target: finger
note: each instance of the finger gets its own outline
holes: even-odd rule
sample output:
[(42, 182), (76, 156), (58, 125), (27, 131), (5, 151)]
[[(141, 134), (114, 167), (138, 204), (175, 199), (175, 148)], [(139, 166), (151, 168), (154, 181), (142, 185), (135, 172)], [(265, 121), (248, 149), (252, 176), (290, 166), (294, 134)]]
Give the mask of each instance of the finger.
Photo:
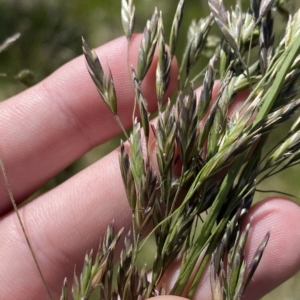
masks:
[(251, 214), (246, 221), (251, 217), (253, 218), (250, 222), (254, 225), (250, 231), (249, 242), (246, 250), (246, 254), (248, 258), (248, 264), (249, 264), (256, 250), (257, 246), (261, 241), (268, 230), (272, 233), (262, 260), (258, 268), (258, 272), (254, 276), (246, 292), (245, 300), (249, 299), (259, 299), (266, 294), (278, 286), (296, 273), (300, 268), (300, 254), (299, 250), (300, 236), (299, 227), (300, 207), (295, 203), (286, 199), (270, 198), (259, 203), (251, 209)]
[[(42, 82), (28, 90), (0, 104), (0, 113), (2, 117), (0, 121), (1, 151), (13, 192), (17, 202), (24, 199), (59, 172), (83, 154), (95, 146), (106, 141), (120, 133), (119, 127), (99, 95), (86, 69), (84, 57), (80, 56), (61, 68)], [(96, 50), (106, 72), (110, 68), (113, 76), (118, 100), (118, 113), (126, 129), (131, 126), (134, 93), (127, 66), (136, 65), (142, 35), (136, 35), (132, 39), (129, 51), (129, 56), (127, 60), (127, 41), (125, 37), (117, 39)], [(149, 103), (148, 108), (151, 113), (156, 110), (155, 84), (155, 73), (157, 58), (156, 55), (142, 86), (142, 89)], [(3, 181), (0, 185), (0, 214), (6, 211), (11, 207)], [(169, 97), (174, 90), (177, 83), (177, 66), (174, 60), (171, 69), (171, 76), (170, 85), (165, 97)]]
[[(53, 298), (58, 300), (64, 277), (68, 276), (68, 282), (73, 282), (74, 265), (79, 273), (82, 268), (84, 254), (91, 249), (97, 249), (107, 227), (115, 219), (115, 232), (124, 226), (126, 233), (130, 225), (131, 215), (120, 174), (117, 151), (115, 151), (73, 177), (51, 191), (39, 197), (32, 202), (20, 208), (20, 214), (38, 261), (43, 272), (48, 286), (52, 293)], [(1, 299), (47, 299), (46, 293), (36, 268), (15, 214), (10, 214), (1, 221), (0, 232), (1, 245), (0, 255), (6, 259), (0, 260), (1, 268), (0, 280), (2, 280)], [(119, 245), (123, 245), (122, 240)]]
[[(263, 296), (295, 274), (300, 268), (300, 255), (299, 251), (300, 235), (298, 228), (300, 213), (300, 207), (292, 201), (280, 198), (269, 198), (253, 206), (250, 210), (247, 219), (251, 221), (251, 227), (245, 251), (247, 263), (249, 265), (257, 248), (261, 242), (266, 233), (270, 230), (271, 234), (268, 244), (255, 274), (246, 291), (245, 299), (253, 300), (259, 299)], [(200, 283), (196, 292), (194, 299), (201, 300), (211, 299), (211, 285), (208, 273)], [(165, 276), (165, 283), (169, 291), (174, 284), (178, 275), (178, 270), (181, 263), (177, 260), (168, 271)]]

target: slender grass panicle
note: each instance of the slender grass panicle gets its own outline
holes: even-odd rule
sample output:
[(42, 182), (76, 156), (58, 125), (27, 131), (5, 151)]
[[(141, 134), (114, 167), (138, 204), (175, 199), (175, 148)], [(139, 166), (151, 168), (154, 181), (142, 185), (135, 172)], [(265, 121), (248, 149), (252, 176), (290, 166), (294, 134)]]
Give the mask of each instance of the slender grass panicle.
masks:
[[(140, 300), (163, 294), (183, 295), (192, 299), (205, 271), (209, 266), (211, 280), (212, 298), (216, 300), (237, 300), (242, 298), (267, 246), (270, 235), (267, 231), (250, 264), (246, 261), (244, 252), (252, 222), (241, 226), (252, 203), (257, 186), (265, 179), (300, 162), (300, 131), (299, 116), (284, 137), (265, 155), (262, 151), (269, 135), (278, 125), (287, 121), (295, 114), (300, 106), (298, 82), (300, 71), (300, 11), (289, 13), (285, 32), (278, 35), (274, 29), (274, 14), (281, 14), (286, 19), (285, 1), (263, 0), (251, 0), (248, 10), (243, 10), (239, 0), (233, 8), (227, 9), (223, 0), (208, 0), (210, 14), (206, 18), (191, 22), (187, 35), (187, 40), (184, 55), (176, 58), (181, 64), (177, 95), (165, 101), (165, 94), (169, 84), (171, 63), (176, 54), (176, 48), (187, 0), (180, 0), (174, 10), (174, 17), (168, 38), (163, 27), (163, 14), (156, 7), (151, 19), (147, 21), (140, 46), (136, 70), (128, 66), (140, 119), (133, 114), (132, 130), (126, 142), (121, 142), (119, 161), (125, 191), (132, 214), (132, 229), (125, 235), (123, 249), (120, 254), (118, 268), (113, 268), (112, 258), (117, 244), (121, 238), (121, 232), (115, 235), (111, 224), (95, 257), (91, 253), (86, 255), (81, 277), (74, 276), (72, 299), (88, 299), (93, 289), (100, 287), (100, 299)], [(101, 97), (118, 122), (123, 127), (118, 117), (118, 101), (111, 72), (105, 73), (95, 53), (83, 39), (83, 48), (89, 72)], [(157, 48), (156, 89), (158, 117), (152, 122), (141, 86), (153, 60)], [(121, 12), (123, 28), (129, 44), (134, 30), (135, 8), (133, 0), (122, 0)], [(155, 237), (156, 249), (152, 267), (137, 268), (137, 259), (143, 255), (143, 246), (150, 236)], [(163, 275), (174, 260), (182, 258), (178, 278), (169, 290), (164, 289)], [(215, 47), (204, 71), (197, 69), (197, 62), (211, 45)], [(233, 106), (240, 91), (247, 91), (248, 96), (241, 107), (233, 112)], [(201, 91), (196, 90), (194, 74), (198, 78), (203, 77)], [(68, 299), (67, 284), (66, 280), (63, 286), (61, 299)], [(169, 51), (164, 43), (169, 40)], [(218, 29), (219, 37), (212, 35)], [(151, 271), (152, 276), (146, 276)]]

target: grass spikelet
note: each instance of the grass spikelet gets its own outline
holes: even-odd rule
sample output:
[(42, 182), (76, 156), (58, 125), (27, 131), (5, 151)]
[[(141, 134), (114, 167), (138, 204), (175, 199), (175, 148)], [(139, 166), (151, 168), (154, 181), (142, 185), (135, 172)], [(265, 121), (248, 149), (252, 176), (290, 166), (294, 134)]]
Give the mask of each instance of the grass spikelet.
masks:
[(159, 102), (159, 105), (161, 105), (162, 100), (166, 91), (167, 90), (170, 78), (170, 63), (171, 57), (169, 60), (164, 40), (164, 32), (161, 12), (160, 15), (158, 26), (158, 63), (156, 71), (156, 92), (157, 98)]
[(188, 51), (186, 67), (186, 77), (188, 77), (192, 67), (193, 67), (199, 58), (202, 51), (205, 45), (206, 41), (207, 38), (212, 25), (213, 20), (210, 16), (205, 19), (201, 20), (200, 20), (198, 29), (193, 36), (188, 46)]
[(234, 52), (238, 53), (239, 51), (239, 46), (236, 41), (233, 35), (232, 35), (229, 21), (228, 17), (229, 15), (223, 3), (223, 0), (209, 0), (208, 2), (215, 20), (219, 27), (222, 32), (223, 35), (233, 50)]
[(258, 19), (260, 20), (267, 15), (267, 14), (275, 3), (276, 0), (262, 0), (260, 3), (259, 15)]
[[(261, 243), (257, 249), (254, 255), (250, 265), (245, 275), (245, 279), (242, 286), (241, 285), (240, 290), (245, 290), (245, 289), (249, 283), (254, 273), (258, 266), (268, 242), (270, 237), (270, 233), (268, 232), (265, 236)], [(242, 294), (241, 291), (240, 294)]]
[(135, 183), (138, 189), (142, 188), (141, 187), (141, 179), (144, 173), (144, 162), (142, 150), (142, 145), (141, 134), (140, 123), (138, 123), (135, 119), (134, 129), (130, 137), (131, 144), (130, 151), (130, 167), (134, 180)]
[(117, 102), (113, 79), (110, 70), (108, 76), (105, 75), (104, 71), (95, 51), (90, 49), (83, 38), (83, 51), (85, 55), (87, 65), (90, 75), (94, 82), (100, 95), (110, 110), (114, 115), (117, 115)]
[(171, 30), (169, 41), (170, 53), (171, 59), (174, 57), (177, 43), (178, 38), (179, 34), (179, 31), (183, 15), (185, 0), (180, 0), (178, 3), (177, 7), (173, 21), (172, 25)]
[(130, 163), (129, 156), (126, 150), (125, 146), (123, 142), (121, 142), (121, 147), (119, 159), (120, 164), (120, 168), (126, 194), (129, 201), (130, 207), (134, 210), (136, 206), (136, 201), (137, 197), (135, 188), (135, 184), (133, 175), (130, 167)]
[(133, 3), (133, 0), (122, 0), (121, 16), (123, 28), (128, 41), (130, 40), (134, 30), (135, 20), (135, 7)]
[(141, 118), (141, 122), (146, 140), (146, 143), (148, 143), (150, 126), (149, 125), (149, 116), (146, 99), (145, 98), (141, 90), (141, 82), (138, 80), (137, 75), (134, 69), (132, 69), (132, 79), (135, 92), (135, 100), (137, 101)]
[(270, 60), (272, 56), (274, 39), (273, 30), (273, 22), (272, 15), (269, 11), (261, 22), (261, 28), (259, 40), (260, 46), (260, 66), (262, 74), (265, 74), (266, 71), (270, 62)]
[(158, 33), (158, 26), (159, 14), (157, 8), (155, 8), (155, 10), (152, 16), (151, 20), (148, 20), (145, 28), (144, 31), (139, 52), (139, 55), (137, 69), (137, 77), (141, 82), (144, 78), (151, 64), (153, 57), (155, 48), (156, 48)]
[[(112, 258), (118, 241), (122, 233), (123, 229), (121, 229), (115, 236), (114, 233), (113, 226), (114, 226), (113, 222), (108, 226), (107, 230), (102, 247), (102, 249), (100, 246), (93, 260), (93, 251), (90, 251), (90, 253), (85, 255), (82, 272), (79, 279), (74, 271), (74, 278), (72, 288), (72, 299), (77, 300), (88, 299), (93, 291), (100, 283), (104, 284), (106, 277), (113, 273), (113, 269)], [(64, 283), (62, 290), (61, 299), (68, 299), (67, 288), (67, 281), (65, 278)], [(106, 284), (105, 285), (106, 291), (111, 292), (110, 290), (111, 286)]]
[(206, 113), (212, 98), (212, 93), (215, 76), (214, 65), (216, 58), (217, 57), (213, 56), (209, 63), (209, 64), (204, 77), (203, 84), (198, 104), (198, 122), (201, 121)]
[(196, 109), (197, 105), (196, 100), (196, 96), (193, 87), (191, 87), (188, 95), (185, 97), (180, 93), (177, 102), (177, 136), (176, 140), (178, 148), (180, 158), (182, 162), (185, 169), (189, 167), (192, 159), (195, 155), (194, 151), (197, 149), (193, 146), (198, 143), (196, 142), (197, 134), (197, 111)]

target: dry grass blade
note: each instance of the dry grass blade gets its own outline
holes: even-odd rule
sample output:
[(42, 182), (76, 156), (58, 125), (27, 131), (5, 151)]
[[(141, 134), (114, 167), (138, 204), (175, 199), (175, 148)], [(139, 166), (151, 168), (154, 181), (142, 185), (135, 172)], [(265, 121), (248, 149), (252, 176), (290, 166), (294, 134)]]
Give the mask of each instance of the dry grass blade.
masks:
[(29, 249), (32, 256), (33, 260), (41, 279), (46, 292), (49, 299), (52, 300), (52, 296), (49, 288), (46, 282), (45, 278), (43, 274), (32, 246), (26, 231), (20, 215), (19, 212), (11, 187), (6, 170), (3, 159), (0, 152), (0, 166), (4, 181), (5, 187), (8, 193), (8, 195), (14, 211), (16, 215), (21, 228), (21, 230), (24, 236)]
[(15, 34), (11, 36), (6, 39), (5, 40), (1, 45), (0, 43), (0, 53), (7, 49), (7, 48), (17, 40), (20, 38), (21, 34), (19, 33), (15, 33)]

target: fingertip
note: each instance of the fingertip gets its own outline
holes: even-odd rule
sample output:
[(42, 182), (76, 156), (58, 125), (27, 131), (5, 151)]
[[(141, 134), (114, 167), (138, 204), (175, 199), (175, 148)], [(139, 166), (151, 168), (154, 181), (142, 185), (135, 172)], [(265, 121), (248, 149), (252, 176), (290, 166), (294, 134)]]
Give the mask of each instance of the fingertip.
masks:
[(271, 258), (286, 258), (285, 255), (280, 254), (285, 252), (286, 245), (289, 245), (289, 248), (293, 248), (293, 242), (300, 243), (300, 234), (298, 227), (300, 216), (300, 206), (289, 199), (281, 197), (269, 197), (259, 202), (249, 209), (250, 210), (245, 222), (250, 222), (251, 226), (249, 240), (253, 244), (249, 244), (249, 257), (251, 258), (256, 249), (253, 245), (258, 245), (267, 232), (270, 231), (270, 239), (266, 249), (266, 258), (270, 259), (272, 254), (277, 256)]
[(258, 299), (285, 281), (296, 273), (300, 268), (300, 253), (299, 249), (300, 239), (300, 232), (298, 227), (300, 216), (300, 209), (299, 205), (289, 199), (277, 197), (271, 197), (263, 200), (255, 205), (250, 209), (249, 216), (246, 221), (250, 221), (251, 227), (246, 250), (247, 264), (249, 265), (258, 246), (268, 231), (270, 231), (270, 238), (265, 250), (263, 256), (256, 272), (246, 292), (246, 299)]

